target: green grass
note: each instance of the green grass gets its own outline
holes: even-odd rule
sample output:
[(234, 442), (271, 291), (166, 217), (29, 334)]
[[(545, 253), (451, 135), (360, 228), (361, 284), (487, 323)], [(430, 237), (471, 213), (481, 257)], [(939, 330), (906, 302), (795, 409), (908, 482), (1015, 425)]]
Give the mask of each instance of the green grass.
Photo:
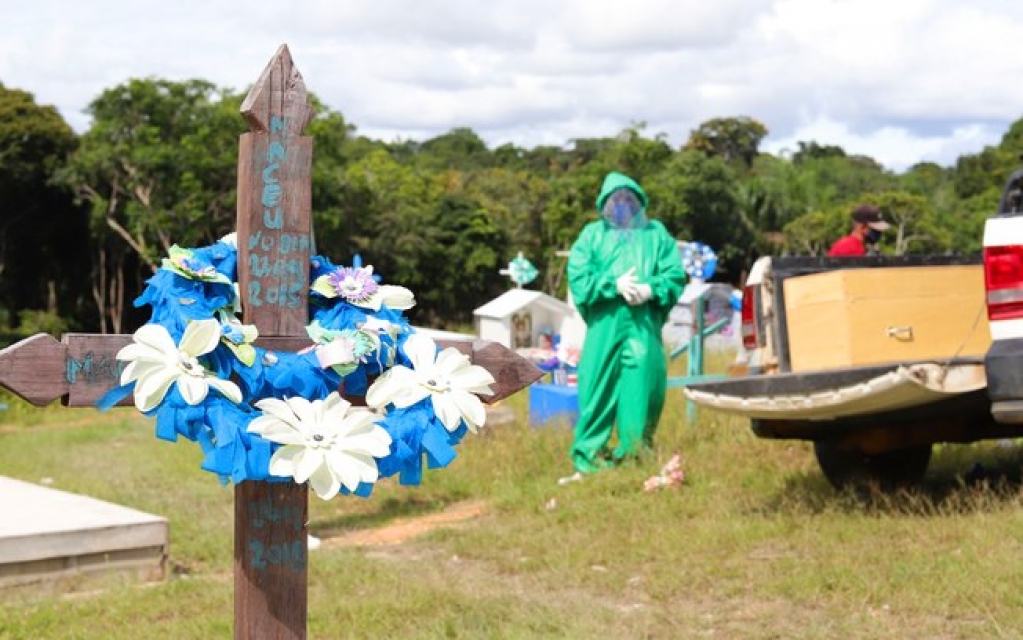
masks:
[[(868, 499), (832, 490), (819, 473), (808, 443), (757, 440), (743, 421), (701, 411), (697, 425), (688, 425), (680, 391), (672, 390), (661, 424), (656, 459), (559, 488), (555, 479), (569, 473), (569, 429), (529, 427), (525, 392), (505, 401), (519, 419), (466, 438), (451, 468), (427, 472), (422, 488), (406, 488), (388, 480), (379, 485), (371, 499), (311, 500), (311, 528), (328, 542), (310, 557), (309, 636), (313, 638), (1010, 638), (1023, 636), (1023, 579), (1017, 567), (1023, 546), (1019, 449), (992, 443), (937, 448), (924, 484), (912, 491)], [(114, 582), (97, 591), (71, 583), (55, 594), (9, 593), (0, 600), (0, 638), (223, 638), (232, 635), (232, 491), (198, 468), (201, 454), (193, 444), (156, 441), (150, 422), (125, 409), (106, 414), (49, 407), (31, 427), (18, 420), (0, 428), (0, 473), (34, 482), (49, 477), (54, 487), (88, 494), (170, 518), (172, 575), (163, 583), (144, 587)], [(487, 514), (464, 526), (440, 529), (398, 546), (354, 548), (330, 545), (330, 536), (435, 511), (468, 498), (487, 502)], [(684, 455), (687, 478), (681, 489), (644, 493), (641, 486), (676, 450)], [(977, 460), (1002, 479), (968, 484), (963, 476)]]

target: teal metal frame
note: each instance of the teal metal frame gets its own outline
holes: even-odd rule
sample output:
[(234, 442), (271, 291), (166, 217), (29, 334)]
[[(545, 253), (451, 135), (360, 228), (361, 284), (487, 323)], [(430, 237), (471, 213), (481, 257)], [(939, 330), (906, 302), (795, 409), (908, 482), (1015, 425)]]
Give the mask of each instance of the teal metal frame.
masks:
[[(730, 322), (731, 318), (723, 318), (708, 326), (704, 324), (705, 305), (704, 296), (700, 295), (692, 303), (694, 323), (692, 334), (687, 343), (680, 346), (670, 352), (670, 359), (674, 360), (688, 351), (687, 375), (680, 377), (669, 377), (667, 381), (668, 388), (683, 387), (693, 383), (720, 380), (729, 377), (722, 374), (704, 374), (704, 341), (706, 337), (719, 331)], [(687, 419), (690, 424), (695, 424), (698, 414), (696, 405), (691, 401), (687, 401)]]

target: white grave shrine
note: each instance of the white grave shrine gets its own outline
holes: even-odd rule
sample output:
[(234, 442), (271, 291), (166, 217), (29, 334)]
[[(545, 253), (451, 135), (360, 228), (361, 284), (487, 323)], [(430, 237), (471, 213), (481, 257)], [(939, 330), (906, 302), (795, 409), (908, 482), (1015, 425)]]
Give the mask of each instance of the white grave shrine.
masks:
[(565, 302), (539, 291), (523, 289), (512, 289), (476, 309), (474, 315), (477, 334), (481, 339), (492, 341), (513, 349), (551, 347), (542, 343), (541, 335), (552, 335), (560, 333), (562, 321), (576, 311)]

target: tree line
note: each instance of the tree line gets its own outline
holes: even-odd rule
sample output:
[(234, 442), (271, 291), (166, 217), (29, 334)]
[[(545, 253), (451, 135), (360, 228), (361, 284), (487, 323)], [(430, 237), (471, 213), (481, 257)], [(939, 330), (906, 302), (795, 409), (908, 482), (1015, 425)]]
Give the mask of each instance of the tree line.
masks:
[[(662, 221), (676, 238), (708, 243), (720, 257), (716, 280), (740, 284), (749, 266), (761, 254), (820, 254), (848, 229), (850, 207), (862, 201), (879, 205), (894, 227), (882, 240), (885, 253), (978, 253), (984, 219), (996, 211), (1002, 186), (1023, 153), (1023, 120), (1014, 122), (998, 144), (961, 157), (950, 168), (924, 162), (897, 174), (872, 159), (809, 140), (776, 155), (758, 149), (769, 132), (764, 124), (748, 116), (716, 118), (698, 125), (680, 148), (671, 147), (664, 133), (649, 134), (644, 123), (633, 123), (614, 137), (574, 139), (561, 146), (519, 147), (508, 143), (491, 149), (471, 128), (458, 128), (428, 140), (377, 141), (358, 134), (356, 126), (312, 96), (317, 114), (305, 132), (314, 138), (312, 201), (317, 251), (348, 265), (357, 254), (387, 281), (412, 288), (419, 302), (410, 315), (417, 324), (441, 327), (465, 325), (476, 308), (510, 286), (499, 272), (520, 250), (539, 268), (542, 278), (531, 286), (564, 296), (564, 252), (585, 223), (595, 217), (594, 200), (604, 174), (615, 169), (636, 178), (650, 195), (649, 215)], [(102, 92), (87, 106), (92, 124), (77, 135), (52, 106), (38, 104), (30, 93), (0, 84), (0, 332), (131, 331), (147, 317), (131, 304), (172, 244), (187, 247), (209, 244), (235, 228), (237, 139), (246, 129), (238, 110), (245, 95), (199, 79), (181, 82), (151, 78), (133, 79)]]

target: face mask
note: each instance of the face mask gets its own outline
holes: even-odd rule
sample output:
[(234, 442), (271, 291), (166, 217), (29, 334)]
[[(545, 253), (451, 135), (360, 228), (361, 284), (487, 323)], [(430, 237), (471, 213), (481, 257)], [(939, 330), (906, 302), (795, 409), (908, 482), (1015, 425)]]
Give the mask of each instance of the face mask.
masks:
[(877, 244), (880, 240), (882, 236), (881, 231), (871, 228), (869, 228), (865, 236), (865, 240), (867, 244)]
[(619, 228), (632, 228), (635, 218), (642, 212), (643, 207), (638, 197), (631, 189), (619, 188), (612, 192), (605, 201), (602, 210), (603, 217), (609, 222)]

